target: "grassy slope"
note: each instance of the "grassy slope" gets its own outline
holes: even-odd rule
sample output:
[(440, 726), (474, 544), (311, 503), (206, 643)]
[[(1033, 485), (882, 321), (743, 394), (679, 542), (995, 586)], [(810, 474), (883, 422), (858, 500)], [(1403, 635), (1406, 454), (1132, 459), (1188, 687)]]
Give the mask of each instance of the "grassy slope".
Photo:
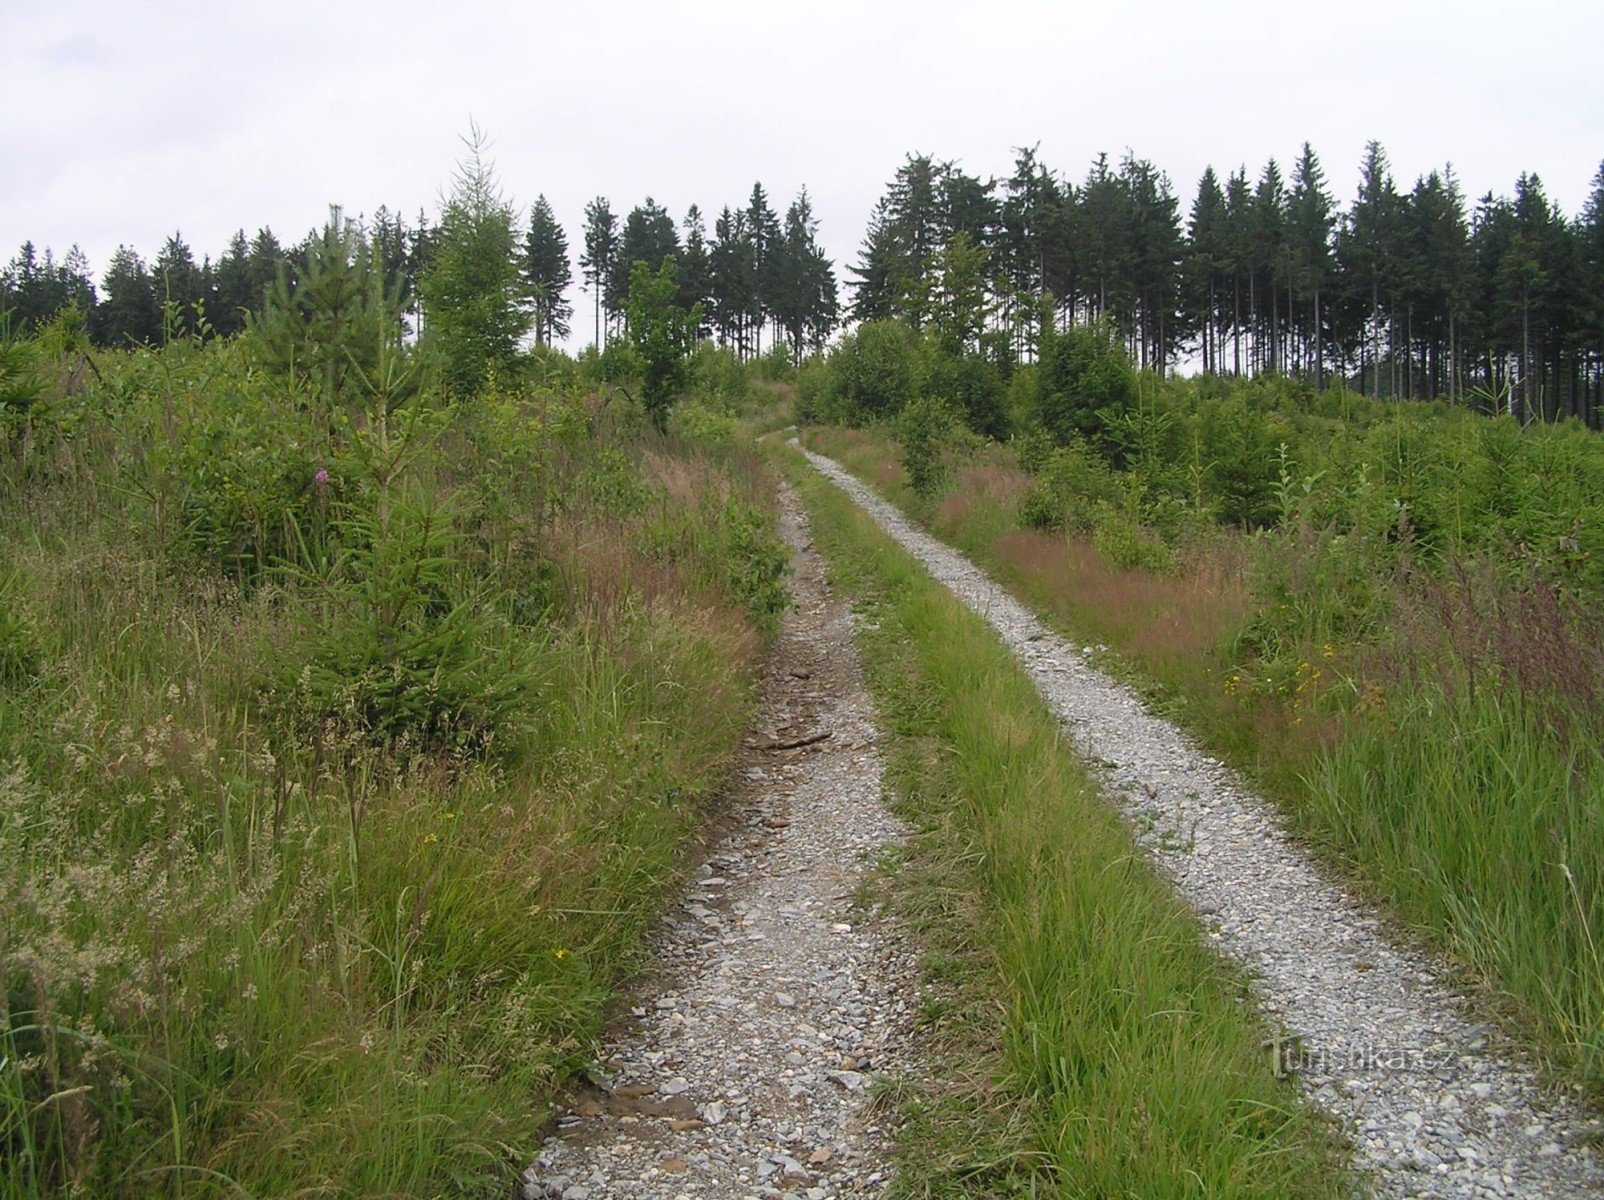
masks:
[(910, 1089), (901, 1186), (908, 1195), (1040, 1195), (1163, 1197), (1333, 1196), (1345, 1193), (1339, 1158), (1321, 1121), (1302, 1108), (1292, 1087), (1273, 1078), (1260, 1044), (1267, 1030), (1243, 1001), (1244, 981), (1220, 960), (1172, 888), (1154, 876), (1112, 807), (1096, 793), (1031, 683), (994, 636), (836, 490), (792, 458), (790, 464), (836, 584), (852, 596), (867, 619), (862, 640), (871, 687), (890, 737), (890, 781), (898, 807), (919, 832), (892, 890), (928, 938), (927, 970), (935, 998), (926, 1011), (943, 1053), (930, 1083)]
[[(1604, 752), (1585, 731), (1591, 718), (1563, 698), (1494, 682), (1468, 693), (1454, 685), (1443, 626), (1484, 632), (1507, 673), (1554, 676), (1549, 660), (1569, 658), (1583, 675), (1598, 651), (1569, 641), (1576, 636), (1539, 593), (1505, 596), (1508, 612), (1495, 615), (1473, 595), (1431, 591), (1404, 596), (1388, 633), (1394, 676), (1385, 687), (1375, 682), (1375, 650), (1352, 644), (1335, 628), (1303, 647), (1295, 668), (1250, 690), (1232, 644), (1256, 615), (1247, 545), (1225, 535), (1166, 574), (1111, 565), (1086, 538), (1021, 529), (1017, 513), (1029, 481), (998, 450), (958, 469), (944, 495), (927, 503), (908, 488), (890, 439), (879, 433), (831, 428), (810, 431), (810, 440), (981, 564), (1049, 621), (1083, 643), (1107, 643), (1117, 654), (1105, 664), (1131, 677), (1197, 732), (1213, 750), (1256, 777), (1306, 836), (1415, 931), (1455, 956), (1480, 983), (1483, 1000), (1566, 1078), (1596, 1091), (1604, 1086), (1604, 975), (1598, 934), (1604, 931)], [(1332, 611), (1312, 623), (1340, 627), (1345, 591), (1321, 597), (1319, 550), (1293, 541), (1276, 549), (1281, 574), (1309, 573), (1308, 594)]]
[[(246, 588), (190, 550), (177, 514), (224, 492), (249, 504), (288, 477), (290, 499), (319, 496), (308, 459), (298, 483), (273, 463), (262, 487), (236, 485), (268, 453), (294, 454), (304, 416), (240, 371), (231, 346), (103, 358), (113, 395), (84, 396), (73, 438), (34, 444), (31, 463), (0, 458), (0, 1049), (0, 1194), (142, 1196), (504, 1196), (533, 1142), (552, 1088), (585, 1054), (614, 980), (636, 960), (638, 943), (745, 725), (763, 638), (739, 601), (771, 582), (751, 574), (767, 539), (753, 505), (770, 490), (764, 466), (747, 456), (659, 438), (557, 429), (584, 412), (577, 397), (506, 404), (504, 435), (457, 426), (412, 461), (410, 489), (470, 515), (432, 562), (397, 543), (399, 585), (432, 574), (470, 599), (477, 637), (442, 654), (442, 678), (476, 655), (515, 659), (534, 682), (502, 747), (409, 755), (313, 710), (315, 725), (294, 718), (303, 696), (284, 671), (326, 646), (364, 581), (321, 588), (291, 574)], [(394, 632), (411, 639), (443, 610), (432, 591), (424, 615)], [(345, 503), (358, 512), (373, 496), (358, 476)], [(541, 508), (549, 487), (566, 497), (561, 513)]]

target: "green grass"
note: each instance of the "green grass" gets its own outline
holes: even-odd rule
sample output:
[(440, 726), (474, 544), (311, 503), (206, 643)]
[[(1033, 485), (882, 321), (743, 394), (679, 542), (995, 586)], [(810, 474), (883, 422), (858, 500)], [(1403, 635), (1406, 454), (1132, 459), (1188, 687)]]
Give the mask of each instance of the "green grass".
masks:
[(1219, 958), (1172, 887), (1155, 876), (1112, 806), (1097, 792), (1028, 678), (994, 635), (875, 527), (841, 492), (786, 456), (836, 585), (852, 597), (866, 619), (861, 637), (869, 681), (888, 740), (888, 789), (917, 833), (908, 859), (884, 887), (925, 938), (928, 1000), (924, 1014), (937, 1055), (927, 1081), (904, 1085), (900, 1194), (911, 1196), (1319, 1197), (1347, 1193), (1341, 1155), (1323, 1121), (1302, 1105), (1292, 1085), (1274, 1078), (1262, 1045), (1270, 1030), (1248, 1002), (1243, 977)]
[[(563, 1076), (586, 1061), (614, 982), (639, 962), (641, 942), (745, 730), (778, 582), (768, 468), (744, 451), (606, 426), (573, 394), (504, 395), (452, 411), (427, 394), (417, 404), (427, 430), (408, 447), (370, 413), (335, 438), (230, 343), (101, 357), (105, 384), (63, 404), (63, 425), (0, 448), (0, 1197), (504, 1197), (516, 1181)], [(512, 662), (526, 685), (479, 704)], [(403, 671), (356, 672), (401, 646)], [(476, 726), (450, 724), (477, 705)]]
[(1515, 1019), (1527, 1022), (1539, 1045), (1563, 1048), (1559, 1061), (1596, 1087), (1604, 1077), (1604, 968), (1600, 903), (1604, 884), (1604, 754), (1590, 738), (1568, 741), (1555, 735), (1551, 714), (1535, 710), (1508, 692), (1484, 687), (1474, 695), (1421, 685), (1406, 698), (1407, 709), (1352, 722), (1340, 741), (1318, 755), (1298, 804), (1305, 822), (1334, 838), (1356, 870), (1386, 887), (1392, 906), (1419, 927), (1447, 931), (1450, 946), (1497, 988), (1506, 988)]
[[(1088, 536), (1024, 529), (1018, 507), (1030, 484), (1000, 446), (956, 461), (945, 493), (922, 500), (907, 485), (886, 432), (827, 428), (809, 431), (809, 441), (979, 563), (1050, 623), (1081, 643), (1112, 647), (1102, 664), (1132, 681), (1225, 760), (1249, 774), (1314, 848), (1407, 928), (1461, 965), (1487, 1015), (1498, 1017), (1565, 1081), (1604, 1095), (1604, 771), (1601, 657), (1585, 595), (1526, 579), (1513, 583), (1488, 565), (1469, 560), (1462, 580), (1424, 559), (1402, 574), (1359, 539), (1304, 525), (1248, 542), (1226, 530), (1182, 546), (1175, 570), (1162, 573), (1110, 563)], [(1547, 444), (1539, 440), (1522, 452), (1538, 457)], [(1516, 486), (1536, 488), (1535, 473)]]

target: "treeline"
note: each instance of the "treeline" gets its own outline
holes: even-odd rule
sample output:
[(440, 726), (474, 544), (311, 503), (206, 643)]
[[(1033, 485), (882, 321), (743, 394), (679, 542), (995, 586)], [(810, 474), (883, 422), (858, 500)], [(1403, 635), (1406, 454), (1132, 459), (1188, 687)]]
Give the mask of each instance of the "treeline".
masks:
[(744, 358), (762, 354), (765, 332), (788, 343), (794, 357), (821, 350), (839, 322), (838, 290), (833, 264), (817, 242), (818, 223), (804, 187), (780, 218), (771, 207), (762, 183), (755, 183), (745, 208), (723, 207), (709, 236), (701, 209), (693, 204), (678, 227), (665, 209), (650, 198), (630, 211), (621, 225), (608, 200), (599, 196), (586, 206), (581, 267), (594, 301), (595, 344), (604, 345), (624, 324), (632, 267), (642, 261), (654, 273), (672, 256), (679, 288), (677, 303), (687, 311), (701, 310), (698, 336), (712, 336)]
[[(782, 338), (796, 357), (820, 349), (839, 323), (835, 269), (817, 241), (818, 224), (805, 188), (779, 217), (759, 182), (742, 208), (723, 207), (709, 236), (700, 208), (693, 204), (679, 224), (650, 197), (620, 220), (604, 197), (587, 204), (580, 267), (595, 300), (595, 341), (601, 347), (624, 332), (633, 266), (642, 261), (655, 276), (672, 257), (677, 307), (700, 314), (697, 331), (749, 358)], [(87, 259), (76, 246), (62, 260), (28, 241), (0, 274), (0, 313), (9, 310), (14, 331), (28, 332), (73, 309), (98, 345), (155, 344), (169, 336), (225, 336), (242, 330), (251, 315), (261, 316), (270, 291), (293, 294), (317, 261), (326, 230), (314, 230), (294, 245), (283, 245), (268, 227), (251, 238), (241, 228), (220, 255), (201, 257), (175, 232), (149, 264), (132, 247), (119, 247), (97, 287)], [(567, 236), (544, 194), (529, 208), (527, 226), (514, 240), (519, 307), (528, 313), (535, 343), (545, 346), (570, 336), (575, 309), (569, 297), (574, 280)], [(422, 213), (412, 226), (382, 206), (371, 219), (353, 222), (415, 332), (421, 321), (419, 281), (428, 273), (438, 233)], [(332, 226), (348, 224), (336, 211)]]
[[(269, 293), (281, 281), (293, 293), (317, 258), (327, 229), (313, 230), (298, 242), (286, 245), (266, 226), (251, 237), (239, 229), (221, 254), (198, 258), (180, 231), (173, 234), (149, 263), (133, 247), (119, 246), (97, 288), (87, 257), (75, 246), (59, 261), (48, 247), (41, 252), (30, 240), (0, 273), (0, 313), (9, 312), (13, 332), (33, 332), (65, 310), (73, 310), (92, 341), (101, 346), (153, 345), (173, 336), (226, 336), (242, 331), (250, 315), (262, 316)], [(428, 263), (432, 231), (424, 214), (413, 226), (381, 205), (371, 219), (353, 222), (398, 292), (401, 305), (415, 320), (417, 313), (417, 282)], [(335, 208), (330, 225), (342, 228), (348, 223)]]
[(853, 278), (852, 317), (862, 321), (891, 318), (963, 332), (968, 349), (1008, 363), (1034, 354), (1040, 298), (1053, 296), (1060, 323), (1109, 319), (1140, 365), (1163, 372), (1190, 354), (1205, 372), (1236, 375), (1288, 373), (1323, 386), (1337, 376), (1377, 397), (1480, 399), (1521, 416), (1578, 416), (1597, 426), (1604, 378), (1604, 167), (1580, 216), (1570, 220), (1549, 200), (1537, 175), (1522, 174), (1511, 198), (1487, 194), (1472, 209), (1451, 171), (1430, 172), (1405, 191), (1395, 184), (1384, 149), (1372, 141), (1361, 164), (1359, 192), (1345, 210), (1338, 207), (1315, 151), (1306, 143), (1289, 176), (1273, 158), (1259, 173), (1204, 171), (1185, 221), (1169, 177), (1147, 160), (1128, 155), (1116, 165), (1100, 155), (1079, 185), (1041, 163), (1033, 149), (1020, 150), (1009, 178), (983, 180), (927, 155), (909, 155), (874, 210)]

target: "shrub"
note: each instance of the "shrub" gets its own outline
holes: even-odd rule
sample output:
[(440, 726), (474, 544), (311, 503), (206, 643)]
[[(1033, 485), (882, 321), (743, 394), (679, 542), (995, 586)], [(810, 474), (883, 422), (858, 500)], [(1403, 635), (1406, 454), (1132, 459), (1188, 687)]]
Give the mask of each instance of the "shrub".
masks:
[(996, 366), (976, 355), (957, 355), (946, 352), (931, 341), (926, 343), (922, 387), (928, 394), (946, 398), (970, 430), (987, 437), (1000, 439), (1006, 434), (1007, 420), (1004, 405), (1006, 387)]
[(1080, 441), (1060, 447), (1043, 444), (1043, 439), (1021, 439), (1021, 463), (1032, 462), (1035, 482), (1021, 503), (1020, 520), (1025, 527), (1049, 530), (1089, 531), (1094, 525), (1093, 507), (1097, 504), (1113, 504), (1120, 495), (1117, 480), (1105, 464)]
[(1038, 425), (1062, 445), (1079, 438), (1094, 439), (1108, 417), (1124, 412), (1135, 400), (1135, 377), (1126, 354), (1107, 322), (1073, 325), (1059, 332), (1050, 317), (1044, 321), (1040, 339), (1040, 360), (1037, 368), (1034, 416)]
[(279, 686), (293, 696), (292, 719), (304, 726), (330, 723), (399, 750), (477, 752), (518, 740), (537, 680), (530, 637), (513, 626), (484, 592), (461, 591), (451, 573), (462, 542), (449, 509), (424, 495), (393, 500), (385, 513), (359, 513), (340, 523), (346, 547), (317, 586), (321, 599), (308, 632), (309, 654)]
[(21, 425), (44, 394), (44, 382), (34, 349), (29, 343), (11, 334), (8, 313), (0, 312), (0, 439), (11, 429)]
[(949, 444), (958, 419), (951, 406), (941, 400), (921, 397), (908, 403), (896, 417), (896, 431), (902, 450), (902, 463), (910, 484), (918, 495), (927, 500), (933, 498), (940, 490), (946, 476), (943, 453)]
[(1120, 568), (1145, 570), (1160, 574), (1171, 574), (1175, 568), (1175, 557), (1169, 546), (1153, 531), (1145, 527), (1130, 514), (1108, 503), (1099, 501), (1090, 508), (1094, 548), (1109, 563)]
[(913, 394), (919, 345), (917, 333), (900, 321), (871, 321), (863, 324), (853, 333), (844, 338), (829, 359), (831, 374), (831, 395), (836, 406), (831, 417), (855, 425), (895, 415)]
[(790, 569), (787, 548), (774, 536), (772, 518), (763, 510), (730, 496), (718, 514), (719, 543), (717, 560), (726, 592), (743, 606), (759, 629), (771, 634), (777, 629), (779, 620), (789, 603), (789, 592), (785, 581)]

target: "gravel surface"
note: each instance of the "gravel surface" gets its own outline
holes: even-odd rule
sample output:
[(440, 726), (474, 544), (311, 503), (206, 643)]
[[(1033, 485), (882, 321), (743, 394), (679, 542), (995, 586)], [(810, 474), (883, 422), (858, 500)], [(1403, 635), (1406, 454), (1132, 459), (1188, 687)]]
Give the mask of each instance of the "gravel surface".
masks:
[(961, 554), (914, 527), (897, 509), (828, 458), (809, 453), (808, 458), (1000, 635), (1026, 667), (1082, 754), (1098, 769), (1156, 862), (1196, 910), (1221, 950), (1249, 967), (1263, 1004), (1289, 1030), (1285, 1044), (1266, 1048), (1299, 1077), (1307, 1096), (1336, 1116), (1354, 1144), (1354, 1161), (1378, 1196), (1559, 1197), (1604, 1195), (1604, 1173), (1596, 1153), (1599, 1125), (1576, 1106), (1543, 1090), (1535, 1073), (1494, 1029), (1476, 1024), (1428, 955), (1389, 943), (1376, 913), (1357, 902), (1287, 836), (1270, 807), (1171, 723), (1148, 713), (1137, 695), (1087, 663), (1091, 653), (1057, 636)]
[(731, 804), (734, 823), (697, 871), (695, 883), (654, 934), (654, 970), (635, 988), (633, 1008), (609, 1032), (608, 1050), (589, 1087), (576, 1091), (523, 1180), (526, 1199), (806, 1197), (810, 1200), (880, 1194), (889, 1176), (890, 1115), (869, 1097), (874, 1076), (903, 1074), (917, 994), (917, 963), (890, 920), (853, 906), (861, 872), (905, 831), (881, 805), (881, 763), (847, 606), (829, 592), (795, 495), (784, 490), (780, 530), (793, 551), (793, 609), (786, 614), (770, 664), (756, 734), (748, 739)]

